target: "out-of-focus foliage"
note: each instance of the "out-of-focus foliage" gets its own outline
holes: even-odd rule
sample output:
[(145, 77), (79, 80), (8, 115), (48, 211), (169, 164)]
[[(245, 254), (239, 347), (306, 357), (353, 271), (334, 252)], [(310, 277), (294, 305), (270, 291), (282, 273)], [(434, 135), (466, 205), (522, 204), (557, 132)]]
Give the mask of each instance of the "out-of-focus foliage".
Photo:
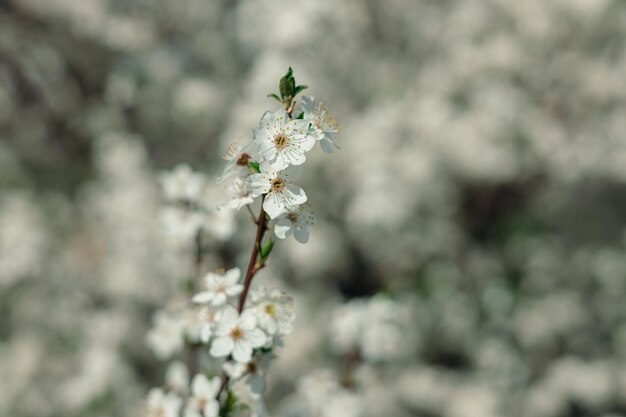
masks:
[[(296, 327), (270, 377), (269, 409), (277, 415), (302, 415), (295, 405), (337, 382), (318, 368), (340, 369), (342, 351), (333, 350), (331, 319), (344, 300), (385, 292), (409, 305), (415, 328), (406, 332), (407, 352), (394, 362), (361, 366), (353, 376), (359, 381), (359, 409), (366, 416), (524, 417), (626, 416), (626, 260), (623, 236), (626, 214), (626, 3), (616, 0), (499, 0), (475, 1), (409, 0), (228, 1), (176, 0), (9, 0), (0, 3), (0, 382), (0, 417), (134, 415), (149, 386), (160, 383), (164, 369), (144, 345), (151, 317), (189, 265), (163, 236), (159, 217), (158, 172), (183, 161), (216, 177), (220, 155), (231, 141), (248, 138), (260, 111), (277, 105), (265, 95), (275, 89), (275, 81), (291, 64), (310, 93), (330, 103), (342, 126), (340, 150), (328, 158), (312, 155), (305, 184), (318, 220), (308, 244), (282, 243), (260, 279), (279, 282), (298, 295)], [(253, 231), (241, 212), (242, 231), (213, 262), (225, 257), (243, 266)], [(344, 405), (357, 400), (345, 393)]]

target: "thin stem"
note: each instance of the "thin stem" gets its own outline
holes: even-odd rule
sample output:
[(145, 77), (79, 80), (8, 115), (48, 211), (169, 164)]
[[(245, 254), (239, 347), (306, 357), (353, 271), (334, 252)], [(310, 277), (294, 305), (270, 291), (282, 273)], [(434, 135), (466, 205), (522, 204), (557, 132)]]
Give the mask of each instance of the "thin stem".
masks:
[(246, 205), (247, 210), (249, 213), (253, 222), (258, 225), (258, 221), (249, 204)]
[[(255, 221), (257, 228), (255, 239), (244, 281), (244, 288), (240, 296), (238, 307), (238, 312), (242, 313), (252, 280), (254, 275), (264, 266), (257, 261), (262, 241), (267, 228), (266, 221), (266, 217), (263, 206), (265, 195), (261, 195), (261, 206), (258, 218)], [(221, 383), (220, 388), (216, 396), (218, 399), (223, 391), (229, 383), (229, 377), (222, 371), (221, 378)]]
[(263, 266), (258, 264), (257, 260), (263, 237), (267, 229), (266, 222), (266, 216), (263, 207), (263, 203), (266, 195), (261, 195), (261, 207), (257, 222), (257, 228), (255, 240), (252, 250), (246, 274), (244, 280), (244, 288), (239, 298), (238, 311), (240, 314), (243, 310), (244, 306), (252, 280), (257, 271)]

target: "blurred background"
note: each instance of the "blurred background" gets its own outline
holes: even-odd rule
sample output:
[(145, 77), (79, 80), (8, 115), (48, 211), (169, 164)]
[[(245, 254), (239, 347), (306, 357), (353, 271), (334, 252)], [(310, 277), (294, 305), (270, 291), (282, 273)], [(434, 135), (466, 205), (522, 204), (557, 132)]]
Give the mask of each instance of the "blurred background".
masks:
[[(271, 371), (268, 409), (276, 416), (310, 416), (289, 406), (307, 386), (296, 381), (320, 368), (339, 370), (342, 356), (333, 347), (329, 318), (349, 302), (382, 294), (408, 310), (402, 356), (361, 366), (358, 376), (364, 416), (479, 417), (541, 417), (626, 416), (626, 85), (626, 2), (619, 0), (391, 0), (245, 1), (211, 0), (0, 0), (0, 387), (0, 417), (133, 416), (150, 386), (162, 384), (165, 365), (145, 345), (154, 312), (163, 306), (188, 265), (175, 254), (160, 222), (159, 174), (183, 162), (215, 179), (222, 168), (221, 156), (230, 142), (248, 139), (262, 113), (276, 106), (265, 94), (276, 91), (278, 79), (292, 66), (298, 83), (309, 85), (308, 93), (324, 100), (342, 126), (340, 151), (328, 156), (316, 150), (310, 152), (302, 182), (318, 220), (307, 245), (282, 241), (259, 278), (286, 288), (296, 296), (298, 317), (283, 354)], [(243, 268), (254, 233), (244, 211), (237, 218), (241, 229), (220, 243), (224, 256)]]

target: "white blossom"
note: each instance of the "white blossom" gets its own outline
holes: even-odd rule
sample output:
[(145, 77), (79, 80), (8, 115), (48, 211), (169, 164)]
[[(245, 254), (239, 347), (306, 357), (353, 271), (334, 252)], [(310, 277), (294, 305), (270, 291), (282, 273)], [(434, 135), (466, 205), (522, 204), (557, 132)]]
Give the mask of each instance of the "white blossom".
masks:
[(249, 362), (252, 357), (253, 349), (263, 346), (267, 340), (267, 336), (258, 326), (257, 319), (253, 310), (246, 310), (240, 315), (235, 308), (231, 306), (227, 306), (222, 313), (216, 327), (215, 338), (211, 345), (210, 354), (215, 357), (224, 357), (231, 354), (236, 361), (244, 363)]
[(194, 202), (199, 199), (203, 191), (205, 183), (205, 178), (202, 174), (194, 172), (190, 166), (186, 164), (179, 164), (170, 171), (167, 171), (161, 174), (160, 181), (165, 199), (169, 201), (178, 202)]
[(162, 207), (160, 214), (165, 234), (171, 238), (174, 242), (181, 243), (188, 243), (193, 240), (205, 221), (205, 217), (201, 213), (181, 207), (171, 206)]
[(207, 212), (205, 216), (203, 226), (205, 231), (213, 238), (219, 241), (224, 241), (230, 238), (233, 234), (236, 228), (236, 223), (233, 211), (222, 207), (217, 207)]
[(184, 326), (184, 321), (161, 310), (156, 312), (154, 319), (154, 324), (152, 328), (148, 333), (146, 337), (146, 342), (150, 348), (159, 359), (167, 359), (182, 348), (184, 344), (183, 336)]
[(182, 404), (182, 400), (179, 396), (172, 392), (165, 394), (161, 388), (152, 388), (148, 393), (145, 406), (145, 413), (146, 417), (178, 417), (180, 408)]
[(283, 108), (275, 112), (267, 112), (263, 115), (258, 128), (254, 129), (254, 140), (263, 159), (268, 162), (273, 170), (280, 170), (285, 168), (290, 165), (301, 165), (306, 161), (305, 153), (311, 149), (315, 143), (315, 138), (308, 134), (308, 129), (309, 121), (305, 120), (290, 119), (288, 114)]
[(316, 99), (312, 96), (302, 96), (301, 103), (304, 114), (304, 119), (310, 121), (310, 133), (316, 140), (320, 141), (321, 148), (327, 153), (333, 153), (333, 147), (339, 148), (335, 142), (339, 131), (339, 126), (336, 120), (329, 112), (324, 103)]
[(238, 268), (233, 268), (229, 270), (221, 272), (208, 272), (203, 279), (204, 290), (194, 295), (192, 300), (196, 303), (209, 303), (214, 306), (219, 306), (225, 304), (227, 300), (240, 294), (243, 290), (243, 285), (239, 284), (242, 271)]
[(311, 209), (310, 205), (306, 204), (292, 207), (286, 207), (284, 212), (277, 218), (274, 227), (274, 234), (280, 239), (285, 239), (292, 235), (298, 242), (303, 243), (308, 242), (309, 236), (309, 227), (315, 223), (315, 218)]
[(250, 173), (249, 163), (260, 159), (256, 149), (257, 145), (251, 141), (245, 145), (237, 142), (229, 146), (226, 153), (223, 157), (227, 162), (226, 163), (223, 172), (217, 180), (218, 183), (234, 175), (239, 177), (244, 176)]
[(210, 339), (213, 333), (214, 325), (218, 318), (220, 312), (219, 307), (221, 306), (204, 305), (188, 309), (187, 313), (185, 316), (185, 333), (188, 339), (193, 342), (200, 342), (207, 343)]
[(189, 378), (189, 372), (184, 362), (180, 361), (174, 361), (168, 365), (165, 375), (165, 380), (166, 386), (173, 391), (182, 395), (186, 394), (188, 392)]
[(290, 333), (293, 330), (292, 323), (295, 317), (293, 310), (293, 298), (281, 290), (277, 289), (268, 290), (264, 287), (260, 287), (252, 292), (250, 298), (257, 312), (259, 326), (270, 335), (282, 335)]
[(227, 186), (226, 191), (229, 198), (228, 202), (222, 205), (224, 207), (235, 210), (239, 210), (243, 207), (253, 202), (254, 198), (246, 180), (240, 177), (238, 177), (233, 180), (233, 182)]
[(221, 385), (221, 379), (218, 375), (210, 380), (203, 374), (198, 374), (194, 376), (191, 386), (192, 395), (185, 408), (184, 417), (218, 417), (220, 405), (216, 398)]
[(245, 377), (245, 382), (251, 394), (256, 397), (261, 396), (265, 391), (267, 385), (265, 375), (265, 371), (268, 369), (273, 357), (272, 353), (256, 353), (249, 363), (244, 363), (233, 361), (228, 361), (223, 364), (222, 368), (229, 378), (234, 381)]
[(273, 219), (277, 217), (285, 211), (287, 207), (293, 207), (307, 202), (307, 196), (302, 188), (293, 184), (293, 181), (299, 177), (301, 170), (299, 167), (291, 166), (281, 171), (272, 171), (268, 165), (262, 164), (260, 173), (251, 175), (248, 179), (253, 196), (258, 196), (262, 194), (267, 194), (263, 203), (263, 207), (266, 213)]

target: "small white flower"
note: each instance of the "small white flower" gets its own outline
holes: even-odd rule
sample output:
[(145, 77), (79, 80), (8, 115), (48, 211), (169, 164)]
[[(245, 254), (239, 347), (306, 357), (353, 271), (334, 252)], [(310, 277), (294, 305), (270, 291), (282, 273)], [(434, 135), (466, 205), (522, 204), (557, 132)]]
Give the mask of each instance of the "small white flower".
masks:
[(262, 207), (272, 220), (277, 217), (286, 210), (287, 207), (293, 207), (307, 202), (307, 196), (302, 188), (293, 184), (293, 181), (299, 177), (301, 170), (299, 167), (291, 166), (281, 171), (272, 171), (267, 165), (263, 164), (260, 173), (251, 175), (248, 179), (249, 186), (252, 191), (252, 195), (256, 197), (262, 194), (267, 194)]
[(233, 234), (236, 228), (235, 213), (234, 211), (223, 207), (217, 207), (213, 206), (213, 207), (205, 209), (203, 227), (207, 234), (207, 235), (216, 240), (220, 241), (224, 241), (230, 238)]
[(282, 335), (290, 333), (293, 331), (292, 323), (295, 318), (293, 310), (293, 298), (282, 291), (278, 289), (269, 290), (264, 287), (260, 287), (251, 294), (251, 301), (257, 311), (258, 320), (260, 327), (270, 335), (274, 335), (278, 334)]
[(185, 332), (187, 336), (192, 342), (196, 342), (200, 341), (206, 343), (209, 341), (213, 333), (214, 325), (219, 315), (219, 311), (216, 307), (208, 306), (202, 306), (198, 308), (192, 308), (188, 310), (186, 315)]
[(160, 213), (161, 219), (165, 233), (176, 243), (188, 243), (194, 238), (205, 221), (205, 217), (200, 213), (180, 207), (173, 207), (170, 206), (162, 208)]
[(167, 359), (182, 348), (184, 344), (183, 336), (184, 326), (184, 321), (161, 310), (157, 312), (154, 317), (154, 324), (152, 328), (148, 333), (146, 337), (146, 342), (150, 348), (159, 359)]
[(306, 161), (305, 153), (311, 149), (315, 143), (315, 138), (308, 134), (308, 129), (309, 121), (290, 119), (288, 114), (283, 108), (275, 112), (267, 112), (263, 115), (258, 128), (254, 129), (254, 140), (263, 159), (268, 162), (273, 170), (280, 170), (285, 168), (290, 165), (301, 165)]
[(304, 112), (304, 119), (310, 121), (310, 130), (311, 134), (315, 139), (320, 141), (321, 148), (327, 153), (333, 153), (333, 147), (339, 149), (335, 142), (339, 131), (339, 126), (336, 120), (330, 114), (323, 102), (317, 100), (311, 96), (303, 96), (301, 101), (302, 108)]
[(315, 218), (309, 204), (303, 204), (298, 206), (286, 208), (284, 213), (279, 216), (274, 226), (274, 234), (280, 239), (285, 239), (292, 235), (293, 235), (298, 242), (305, 243), (309, 240), (309, 227), (315, 223)]
[(180, 408), (182, 404), (182, 400), (179, 396), (172, 392), (170, 392), (166, 395), (161, 388), (153, 388), (148, 392), (145, 408), (145, 413), (146, 417), (178, 417)]
[(257, 353), (251, 360), (251, 361), (245, 364), (233, 361), (227, 361), (221, 367), (233, 382), (242, 378), (246, 378), (245, 382), (252, 395), (256, 397), (262, 395), (265, 391), (267, 384), (266, 385), (265, 373), (269, 366), (274, 356), (270, 353)]
[(204, 374), (196, 374), (191, 384), (192, 396), (189, 400), (185, 409), (184, 417), (217, 417), (219, 413), (219, 403), (216, 398), (216, 397), (221, 385), (221, 378), (217, 376), (209, 380)]
[(175, 392), (182, 395), (186, 394), (188, 392), (189, 378), (189, 373), (187, 367), (184, 362), (180, 361), (174, 361), (167, 367), (165, 375), (165, 380), (166, 386)]
[(204, 307), (201, 311), (203, 318), (204, 323), (200, 330), (200, 340), (204, 343), (208, 343), (214, 332), (215, 326), (218, 320), (222, 310), (215, 310), (209, 307)]
[(210, 272), (203, 278), (205, 290), (194, 295), (192, 300), (196, 303), (209, 303), (214, 306), (219, 306), (225, 304), (229, 298), (239, 295), (243, 290), (243, 286), (239, 282), (241, 276), (241, 272), (239, 268), (234, 268), (223, 272)]
[(220, 316), (215, 335), (216, 336), (211, 345), (210, 354), (215, 357), (223, 357), (231, 354), (236, 361), (246, 363), (250, 361), (252, 357), (253, 349), (263, 346), (267, 340), (267, 336), (262, 330), (257, 327), (257, 320), (253, 310), (245, 310), (240, 316), (235, 308), (231, 306), (227, 306)]
[(185, 164), (179, 164), (174, 168), (161, 174), (160, 181), (165, 199), (169, 201), (195, 202), (202, 194), (205, 182), (204, 176), (199, 173), (195, 173), (189, 165)]
[(233, 175), (244, 176), (250, 172), (249, 163), (260, 159), (257, 151), (256, 150), (256, 143), (252, 142), (252, 141), (245, 145), (238, 142), (231, 144), (223, 158), (227, 161), (225, 165), (224, 170), (220, 177), (218, 177), (217, 182), (219, 183)]
[(248, 185), (247, 181), (240, 177), (234, 178), (234, 181), (226, 187), (226, 192), (230, 200), (222, 206), (234, 210), (240, 210), (244, 206), (250, 204), (255, 200)]

